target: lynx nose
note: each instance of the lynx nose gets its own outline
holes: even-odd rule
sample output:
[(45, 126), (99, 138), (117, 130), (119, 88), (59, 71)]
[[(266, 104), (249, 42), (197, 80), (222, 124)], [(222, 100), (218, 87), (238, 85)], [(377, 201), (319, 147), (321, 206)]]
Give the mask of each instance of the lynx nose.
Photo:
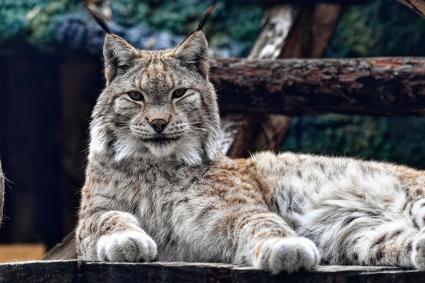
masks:
[(151, 121), (149, 121), (150, 126), (158, 133), (164, 132), (163, 131), (168, 124), (168, 121), (167, 121), (163, 119), (155, 119)]

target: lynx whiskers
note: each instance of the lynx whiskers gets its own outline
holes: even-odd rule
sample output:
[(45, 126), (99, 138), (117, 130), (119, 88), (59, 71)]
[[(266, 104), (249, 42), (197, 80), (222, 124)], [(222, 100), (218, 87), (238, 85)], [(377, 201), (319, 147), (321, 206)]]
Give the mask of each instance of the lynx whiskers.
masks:
[(248, 159), (231, 160), (219, 154), (217, 142), (220, 132), (220, 121), (215, 91), (208, 79), (207, 42), (202, 27), (212, 10), (208, 10), (200, 23), (199, 28), (173, 49), (157, 51), (138, 50), (116, 35), (112, 34), (104, 22), (93, 14), (106, 33), (104, 47), (106, 87), (100, 95), (93, 111), (90, 127), (90, 143), (85, 183), (82, 189), (78, 228), (76, 234), (78, 255), (81, 259), (111, 261), (208, 261), (250, 265), (274, 273), (315, 268), (321, 262), (337, 264), (395, 265), (425, 269), (425, 221), (424, 172), (401, 166), (343, 158), (332, 158), (308, 155), (260, 153)]

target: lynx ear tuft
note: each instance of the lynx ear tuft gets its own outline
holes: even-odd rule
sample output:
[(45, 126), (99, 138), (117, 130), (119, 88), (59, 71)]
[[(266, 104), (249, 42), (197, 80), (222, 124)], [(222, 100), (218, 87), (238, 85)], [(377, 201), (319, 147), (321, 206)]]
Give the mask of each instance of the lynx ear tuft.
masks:
[(214, 5), (207, 8), (207, 9), (203, 14), (199, 22), (198, 26), (197, 31), (202, 31), (205, 24), (211, 15), (213, 14), (217, 7), (218, 6)]
[(205, 35), (202, 30), (206, 22), (215, 9), (215, 6), (208, 8), (204, 13), (200, 20), (197, 30), (191, 34), (175, 49), (174, 56), (181, 61), (183, 65), (190, 67), (194, 67), (199, 73), (205, 77), (207, 77), (208, 73), (208, 65), (207, 61), (208, 57), (208, 43)]
[(104, 18), (97, 13), (93, 10), (91, 9), (87, 6), (85, 6), (86, 9), (89, 14), (95, 21), (104, 31), (105, 33), (110, 34), (111, 32)]

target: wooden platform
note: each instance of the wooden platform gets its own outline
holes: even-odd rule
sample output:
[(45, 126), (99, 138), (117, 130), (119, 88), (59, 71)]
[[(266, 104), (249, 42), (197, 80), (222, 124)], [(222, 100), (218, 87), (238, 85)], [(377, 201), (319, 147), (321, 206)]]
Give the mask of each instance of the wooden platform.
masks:
[(227, 282), (345, 282), (425, 282), (425, 271), (409, 270), (403, 270), (391, 267), (338, 266), (320, 266), (314, 271), (287, 274), (283, 273), (275, 276), (252, 268), (220, 264), (159, 263), (107, 263), (72, 261), (38, 261), (32, 262), (0, 264), (0, 282), (100, 282), (104, 283), (113, 282)]

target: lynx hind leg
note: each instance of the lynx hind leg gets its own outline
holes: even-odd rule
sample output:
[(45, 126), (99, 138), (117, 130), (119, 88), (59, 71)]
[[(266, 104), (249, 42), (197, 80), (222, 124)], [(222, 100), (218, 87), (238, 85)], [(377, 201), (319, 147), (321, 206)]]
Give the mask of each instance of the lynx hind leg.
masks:
[(411, 223), (401, 216), (386, 216), (378, 214), (371, 215), (369, 211), (354, 210), (347, 208), (330, 207), (319, 209), (307, 215), (301, 234), (312, 239), (317, 244), (325, 262), (332, 264), (371, 265), (382, 265), (397, 266), (411, 268), (417, 266), (416, 262), (425, 256), (425, 247), (422, 249), (417, 249), (415, 256), (413, 247), (415, 243), (418, 247), (425, 243), (425, 240), (418, 240), (418, 230), (412, 227)]

